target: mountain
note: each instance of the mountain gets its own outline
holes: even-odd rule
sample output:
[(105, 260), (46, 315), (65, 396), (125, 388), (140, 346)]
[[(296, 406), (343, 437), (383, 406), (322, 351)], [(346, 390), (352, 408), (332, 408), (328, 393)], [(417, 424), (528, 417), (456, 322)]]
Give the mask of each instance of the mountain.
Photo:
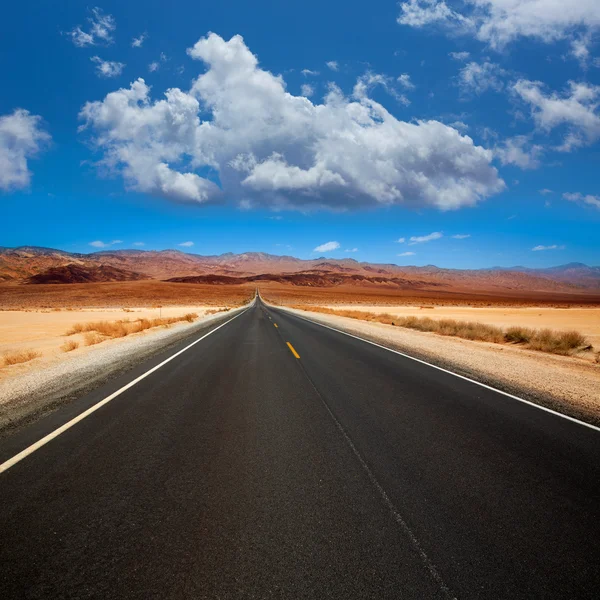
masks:
[(588, 266), (582, 263), (570, 263), (548, 268), (535, 269), (518, 266), (509, 268), (495, 267), (495, 270), (514, 271), (532, 274), (536, 276), (586, 287), (600, 287), (600, 267), (594, 267)]
[(26, 283), (33, 284), (59, 284), (82, 283), (105, 282), (133, 281), (147, 279), (147, 277), (138, 273), (117, 268), (106, 265), (97, 266), (82, 266), (74, 264), (69, 264), (64, 266), (52, 267), (26, 279)]
[(438, 289), (468, 291), (472, 290), (583, 293), (600, 290), (600, 267), (591, 267), (578, 263), (543, 269), (530, 269), (525, 267), (480, 269), (476, 270), (445, 269), (430, 265), (421, 267), (386, 264), (362, 263), (350, 258), (336, 259), (321, 257), (305, 260), (290, 256), (278, 256), (260, 252), (232, 253), (204, 256), (173, 250), (156, 251), (134, 250), (107, 250), (87, 254), (71, 253), (55, 249), (27, 246), (15, 248), (0, 248), (0, 281), (16, 283), (64, 283), (94, 281), (127, 281), (141, 278), (226, 285), (261, 281), (302, 286), (383, 286), (406, 289)]

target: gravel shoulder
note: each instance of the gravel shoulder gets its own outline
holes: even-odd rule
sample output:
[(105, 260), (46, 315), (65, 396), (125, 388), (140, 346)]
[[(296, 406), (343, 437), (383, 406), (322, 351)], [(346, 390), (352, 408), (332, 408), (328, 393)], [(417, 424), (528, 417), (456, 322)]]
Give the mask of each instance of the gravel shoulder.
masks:
[(0, 435), (31, 422), (64, 404), (82, 396), (157, 354), (175, 346), (187, 338), (194, 338), (245, 310), (245, 306), (231, 311), (206, 316), (193, 323), (178, 323), (166, 329), (154, 330), (120, 339), (108, 341), (79, 356), (70, 356), (38, 369), (33, 369), (0, 382)]
[(282, 309), (312, 320), (370, 340), (428, 362), (542, 405), (600, 426), (600, 366), (574, 358), (542, 353), (510, 346), (441, 336), (434, 333), (422, 332), (371, 322), (278, 306)]

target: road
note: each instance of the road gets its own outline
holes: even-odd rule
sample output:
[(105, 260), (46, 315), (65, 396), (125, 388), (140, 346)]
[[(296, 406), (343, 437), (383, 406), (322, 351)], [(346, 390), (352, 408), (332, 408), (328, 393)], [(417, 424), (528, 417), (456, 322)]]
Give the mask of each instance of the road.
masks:
[[(4, 599), (329, 598), (597, 598), (600, 584), (599, 551), (600, 432), (510, 398), (450, 374), (255, 301), (252, 307), (196, 343), (0, 474), (0, 597)], [(0, 442), (1, 464), (174, 354), (173, 349)]]

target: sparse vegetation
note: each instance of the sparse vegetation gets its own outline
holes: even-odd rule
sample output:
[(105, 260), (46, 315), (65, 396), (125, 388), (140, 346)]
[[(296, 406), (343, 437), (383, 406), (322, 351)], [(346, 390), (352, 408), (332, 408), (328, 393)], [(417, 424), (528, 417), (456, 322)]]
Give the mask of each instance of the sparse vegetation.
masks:
[(104, 338), (98, 334), (96, 333), (89, 332), (84, 334), (84, 342), (86, 346), (89, 346), (97, 344), (102, 342)]
[(8, 352), (3, 355), (3, 362), (4, 366), (8, 366), (16, 364), (28, 362), (36, 358), (41, 357), (41, 353), (36, 351), (30, 350), (19, 350), (17, 351)]
[(222, 307), (224, 308), (216, 309), (210, 309), (205, 312), (206, 315), (210, 315), (219, 313), (223, 312), (227, 312), (231, 309), (228, 307)]
[[(451, 319), (433, 319), (429, 317), (418, 317), (414, 316), (402, 317), (384, 313), (380, 314), (354, 310), (338, 310), (325, 307), (298, 305), (294, 305), (293, 308), (375, 322), (426, 332), (432, 332), (440, 335), (457, 337), (472, 340), (500, 343), (522, 344), (529, 349), (563, 355), (568, 355), (577, 350), (592, 349), (583, 334), (576, 331), (556, 331), (549, 329), (538, 330), (517, 326), (510, 327), (505, 331), (499, 327), (472, 321), (463, 321)], [(598, 354), (596, 358), (596, 363), (600, 361)]]
[(69, 340), (64, 343), (60, 348), (64, 353), (69, 352), (74, 350), (78, 348), (79, 347), (79, 343), (78, 342), (73, 340)]
[(80, 323), (75, 324), (67, 331), (65, 335), (69, 336), (81, 333), (85, 333), (84, 341), (87, 346), (96, 344), (108, 339), (120, 338), (149, 329), (157, 327), (168, 327), (172, 324), (185, 321), (191, 323), (198, 318), (198, 313), (186, 313), (185, 315), (177, 317), (161, 318), (156, 318), (152, 319), (144, 318), (133, 320), (102, 321), (92, 322), (84, 324)]

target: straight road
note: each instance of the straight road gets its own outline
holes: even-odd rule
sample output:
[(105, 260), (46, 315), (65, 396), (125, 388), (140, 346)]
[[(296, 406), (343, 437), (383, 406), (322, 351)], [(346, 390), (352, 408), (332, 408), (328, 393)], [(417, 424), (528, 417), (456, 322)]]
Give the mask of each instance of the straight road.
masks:
[[(600, 538), (600, 432), (426, 365), (263, 304), (259, 298), (252, 307), (154, 371), (0, 474), (0, 599), (66, 598), (138, 599), (261, 598), (597, 598), (600, 581), (598, 542)], [(173, 350), (0, 442), (0, 464), (171, 356)]]

